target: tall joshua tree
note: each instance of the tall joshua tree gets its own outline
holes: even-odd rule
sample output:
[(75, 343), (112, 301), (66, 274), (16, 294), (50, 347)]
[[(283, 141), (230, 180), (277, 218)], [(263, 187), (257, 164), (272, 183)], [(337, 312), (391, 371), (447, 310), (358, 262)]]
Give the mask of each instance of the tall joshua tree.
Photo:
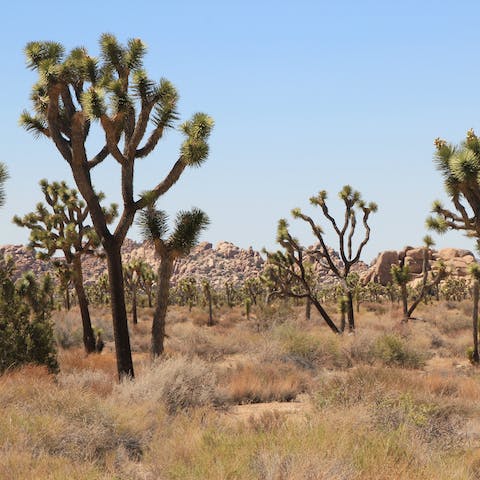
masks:
[[(307, 299), (312, 303), (332, 330), (338, 333), (340, 330), (321, 305), (315, 292), (313, 268), (314, 263), (318, 263), (323, 267), (331, 271), (340, 281), (347, 298), (347, 310), (348, 324), (351, 331), (355, 328), (353, 301), (353, 287), (348, 278), (352, 268), (360, 259), (363, 249), (369, 240), (371, 228), (368, 222), (371, 213), (377, 212), (377, 205), (372, 202), (367, 204), (362, 200), (359, 192), (346, 185), (339, 193), (339, 197), (343, 201), (345, 209), (343, 223), (339, 224), (331, 214), (326, 202), (327, 198), (327, 191), (322, 191), (316, 196), (310, 198), (310, 203), (321, 208), (323, 215), (328, 221), (337, 235), (339, 242), (339, 252), (342, 262), (341, 266), (336, 263), (325, 241), (323, 229), (309, 216), (305, 214), (298, 208), (292, 210), (292, 216), (308, 223), (319, 245), (307, 250), (290, 233), (285, 218), (279, 221), (277, 233), (277, 242), (284, 248), (285, 252), (267, 253), (270, 269), (270, 276), (275, 276), (274, 280), (281, 295)], [(364, 236), (355, 249), (353, 245), (358, 225), (357, 214), (360, 214), (364, 230)]]
[[(73, 284), (76, 292), (81, 314), (83, 330), (83, 341), (86, 352), (91, 353), (95, 351), (95, 340), (90, 318), (87, 297), (84, 288), (82, 265), (82, 256), (97, 253), (100, 245), (99, 238), (93, 227), (87, 223), (89, 219), (89, 209), (82, 200), (78, 199), (78, 192), (74, 189), (69, 188), (65, 182), (57, 182), (49, 183), (45, 180), (41, 180), (40, 185), (47, 204), (38, 203), (35, 211), (28, 214), (23, 217), (16, 216), (12, 219), (18, 226), (30, 228), (30, 240), (29, 247), (35, 250), (38, 258), (45, 260), (49, 260), (59, 251), (63, 253), (65, 259), (67, 275), (71, 270)], [(103, 208), (103, 213), (107, 223), (111, 223), (117, 214), (117, 207), (114, 203), (109, 209)], [(104, 194), (99, 193), (97, 198), (102, 199)], [(69, 303), (67, 299), (67, 309)], [(66, 286), (68, 290), (68, 281)]]
[[(202, 113), (197, 113), (179, 127), (185, 138), (180, 149), (179, 157), (166, 175), (147, 194), (134, 198), (134, 171), (136, 162), (152, 153), (166, 130), (173, 127), (178, 117), (176, 110), (178, 95), (173, 85), (163, 78), (157, 83), (151, 80), (142, 66), (146, 48), (141, 39), (132, 39), (123, 47), (112, 34), (103, 34), (100, 39), (101, 59), (90, 56), (85, 48), (75, 48), (67, 56), (62, 45), (55, 42), (29, 42), (25, 49), (28, 67), (38, 72), (40, 78), (33, 88), (32, 97), (34, 113), (23, 112), (21, 122), (27, 130), (52, 140), (63, 158), (70, 167), (78, 189), (88, 205), (94, 226), (104, 248), (107, 260), (113, 325), (119, 377), (134, 375), (126, 311), (121, 253), (121, 247), (136, 213), (167, 192), (177, 181), (187, 166), (200, 166), (208, 155), (208, 138), (213, 126), (212, 118)], [(120, 185), (123, 203), (119, 221), (112, 232), (108, 226), (108, 222), (92, 183), (92, 170), (104, 161), (111, 156), (121, 169)], [(105, 144), (91, 157), (87, 152), (86, 143), (90, 130), (96, 121), (105, 137)]]
[[(440, 201), (434, 201), (432, 208), (433, 215), (427, 218), (427, 226), (441, 234), (451, 230), (461, 231), (467, 236), (476, 240), (477, 250), (480, 250), (480, 139), (472, 129), (467, 132), (465, 141), (459, 146), (455, 146), (438, 137), (435, 141), (435, 162), (438, 169), (443, 176), (445, 189), (455, 209), (446, 209)], [(474, 351), (473, 361), (477, 363), (479, 358), (478, 349), (478, 281), (480, 277), (477, 268), (473, 267), (471, 272), (473, 280), (474, 306), (473, 323)]]
[(190, 211), (180, 211), (176, 217), (173, 230), (168, 239), (164, 238), (168, 231), (167, 222), (168, 217), (165, 212), (155, 209), (153, 205), (141, 212), (138, 222), (144, 238), (153, 242), (156, 253), (160, 259), (158, 274), (156, 305), (152, 325), (152, 356), (158, 356), (163, 353), (165, 332), (165, 321), (168, 304), (168, 299), (170, 287), (170, 280), (172, 275), (175, 260), (187, 256), (196, 244), (201, 233), (209, 224), (208, 216), (201, 210), (194, 208)]

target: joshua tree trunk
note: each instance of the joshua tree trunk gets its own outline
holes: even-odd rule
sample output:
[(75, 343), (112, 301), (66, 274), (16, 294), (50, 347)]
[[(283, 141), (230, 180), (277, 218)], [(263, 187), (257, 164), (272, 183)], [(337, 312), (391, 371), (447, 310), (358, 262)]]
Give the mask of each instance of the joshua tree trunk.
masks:
[(125, 300), (122, 262), (120, 250), (120, 245), (105, 242), (104, 247), (107, 259), (109, 279), (112, 317), (115, 342), (115, 346), (118, 372), (120, 378), (125, 377), (134, 377), (134, 372), (131, 351)]
[(408, 310), (408, 295), (407, 288), (406, 284), (402, 284), (401, 287), (402, 306), (403, 312), (403, 319), (401, 319), (405, 322), (407, 322), (409, 317)]
[(306, 320), (310, 320), (311, 318), (311, 300), (308, 296), (306, 299), (305, 314), (305, 318)]
[(169, 256), (163, 256), (159, 268), (158, 274), (157, 297), (157, 301), (152, 324), (152, 357), (159, 356), (164, 352), (165, 327), (166, 311), (167, 313), (170, 284), (170, 280), (173, 272), (174, 259)]
[(95, 339), (91, 323), (88, 304), (88, 300), (84, 290), (82, 266), (80, 257), (76, 256), (73, 260), (73, 281), (79, 304), (81, 315), (83, 331), (83, 341), (86, 352), (89, 353), (95, 352)]
[(211, 294), (210, 289), (208, 289), (207, 302), (208, 300), (209, 313), (208, 326), (212, 326), (214, 325), (213, 318), (212, 298)]
[(65, 306), (68, 312), (71, 308), (70, 298), (70, 294), (69, 290), (68, 285), (66, 285), (65, 290)]
[(478, 342), (478, 314), (479, 296), (479, 292), (480, 288), (479, 285), (479, 281), (475, 279), (473, 283), (473, 313), (472, 317), (473, 325), (473, 348), (472, 363), (478, 364), (480, 361)]
[(317, 299), (314, 297), (310, 297), (313, 304), (322, 317), (333, 332), (338, 334), (341, 333), (341, 332), (332, 320), (328, 314)]
[(137, 306), (137, 290), (135, 286), (133, 286), (132, 293), (132, 318), (133, 324), (137, 324), (138, 323)]
[(347, 289), (347, 309), (348, 321), (349, 331), (353, 332), (355, 329), (354, 312), (353, 299), (353, 295), (351, 291)]

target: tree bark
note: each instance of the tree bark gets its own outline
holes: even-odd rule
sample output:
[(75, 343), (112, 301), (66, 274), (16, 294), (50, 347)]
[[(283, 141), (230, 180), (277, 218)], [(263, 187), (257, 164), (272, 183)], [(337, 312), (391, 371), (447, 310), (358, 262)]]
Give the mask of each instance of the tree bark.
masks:
[(137, 289), (135, 285), (134, 285), (132, 289), (132, 321), (134, 325), (138, 324), (137, 305)]
[(213, 326), (214, 325), (213, 318), (212, 298), (212, 297), (210, 289), (209, 287), (208, 290), (208, 298), (207, 298), (209, 310), (209, 317), (207, 325), (209, 326)]
[(115, 345), (118, 375), (120, 380), (125, 377), (134, 378), (134, 373), (127, 319), (125, 300), (122, 262), (120, 250), (120, 246), (113, 242), (105, 242), (104, 247), (107, 259), (110, 292), (111, 306)]
[(167, 255), (162, 256), (158, 272), (157, 297), (155, 310), (152, 325), (152, 357), (161, 356), (164, 350), (165, 324), (168, 302), (170, 285), (170, 281), (173, 271), (174, 259)]
[(334, 333), (340, 334), (341, 332), (332, 320), (328, 314), (316, 298), (311, 298), (312, 303), (325, 321), (330, 328)]
[(85, 350), (87, 354), (95, 352), (95, 339), (91, 323), (89, 311), (88, 300), (84, 289), (83, 280), (83, 274), (81, 260), (78, 256), (73, 259), (73, 280), (75, 289), (78, 299), (82, 322), (83, 332), (83, 341)]
[(407, 322), (409, 317), (408, 312), (408, 295), (407, 288), (406, 284), (401, 283), (401, 288), (402, 305), (403, 313), (403, 317), (402, 321)]
[(311, 300), (308, 296), (306, 299), (305, 312), (305, 318), (308, 322), (311, 318)]
[(472, 363), (478, 364), (480, 361), (478, 341), (478, 317), (479, 295), (479, 291), (480, 289), (478, 280), (474, 280), (473, 285), (473, 312), (472, 319), (473, 327), (472, 331), (473, 335), (473, 348)]
[(348, 321), (349, 331), (352, 332), (355, 330), (354, 310), (353, 299), (353, 295), (351, 291), (347, 289), (347, 309)]
[(70, 297), (69, 287), (68, 289), (68, 283), (65, 288), (65, 306), (68, 312), (71, 308)]

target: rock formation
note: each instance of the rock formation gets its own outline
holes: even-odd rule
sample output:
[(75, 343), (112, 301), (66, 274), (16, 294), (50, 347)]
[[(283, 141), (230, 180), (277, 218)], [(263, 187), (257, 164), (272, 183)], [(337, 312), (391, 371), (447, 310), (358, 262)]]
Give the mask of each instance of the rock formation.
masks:
[[(423, 257), (423, 248), (406, 247), (400, 251), (385, 251), (380, 253), (363, 276), (364, 284), (372, 281), (386, 286), (392, 279), (390, 272), (392, 264), (398, 264), (399, 260), (405, 258), (405, 264), (409, 266), (413, 281), (421, 276)], [(464, 277), (468, 276), (468, 266), (472, 263), (476, 261), (472, 252), (462, 249), (447, 248), (436, 251), (431, 249), (430, 261), (434, 272), (436, 268), (435, 262), (441, 261), (445, 264), (449, 273), (454, 276), (459, 277)]]
[[(207, 278), (214, 287), (222, 287), (227, 280), (235, 285), (240, 285), (248, 278), (257, 276), (263, 271), (264, 261), (260, 253), (250, 248), (242, 249), (229, 242), (222, 241), (214, 247), (211, 243), (204, 242), (195, 247), (188, 257), (177, 262), (174, 270), (173, 283), (184, 277), (194, 277), (199, 280)], [(398, 263), (400, 257), (405, 256), (405, 263), (409, 265), (413, 280), (421, 275), (423, 252), (423, 248), (406, 247), (400, 251), (382, 251), (369, 267), (361, 261), (352, 269), (360, 275), (364, 282), (372, 281), (385, 285), (391, 280), (390, 269), (392, 264)], [(34, 253), (23, 245), (0, 245), (0, 256), (9, 255), (14, 257), (17, 267), (17, 277), (27, 270), (31, 270), (37, 275), (41, 275), (51, 270), (51, 263), (35, 259)], [(475, 261), (473, 253), (467, 250), (445, 248), (431, 253), (431, 259), (434, 270), (436, 260), (442, 260), (452, 275), (459, 277), (468, 276), (468, 265)], [(150, 264), (156, 271), (158, 264), (153, 247), (147, 243), (140, 243), (127, 239), (122, 248), (122, 252), (125, 264), (134, 258), (140, 258)], [(91, 256), (84, 259), (84, 276), (87, 284), (96, 281), (100, 275), (106, 272), (106, 262), (104, 258)], [(334, 285), (338, 280), (328, 269), (315, 262), (315, 269), (322, 285)], [(329, 250), (335, 264), (341, 265), (341, 260), (337, 252)]]

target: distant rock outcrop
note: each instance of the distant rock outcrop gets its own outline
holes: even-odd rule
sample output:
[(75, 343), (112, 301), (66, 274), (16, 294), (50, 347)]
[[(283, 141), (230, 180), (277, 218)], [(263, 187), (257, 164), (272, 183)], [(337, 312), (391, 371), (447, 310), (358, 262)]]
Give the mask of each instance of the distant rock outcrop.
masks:
[[(372, 263), (368, 270), (363, 277), (364, 283), (375, 282), (385, 286), (393, 280), (390, 273), (391, 265), (399, 263), (400, 259), (404, 259), (405, 265), (408, 265), (413, 280), (420, 277), (422, 271), (423, 251), (423, 247), (406, 247), (400, 251), (385, 251), (380, 253)], [(458, 277), (464, 277), (468, 275), (468, 266), (472, 263), (476, 261), (472, 252), (463, 249), (445, 248), (437, 251), (431, 249), (430, 259), (432, 266), (432, 271), (436, 270), (435, 261), (442, 261), (451, 275)]]
[[(193, 277), (197, 279), (208, 279), (214, 287), (222, 287), (228, 281), (237, 286), (249, 278), (258, 276), (263, 270), (265, 262), (260, 253), (251, 248), (243, 249), (229, 242), (223, 241), (214, 246), (208, 242), (203, 242), (193, 249), (190, 255), (176, 263), (172, 280), (174, 283), (185, 277)], [(382, 251), (369, 267), (360, 261), (351, 269), (360, 275), (365, 283), (371, 281), (385, 285), (391, 281), (390, 269), (392, 264), (398, 263), (399, 259), (404, 257), (414, 279), (421, 275), (423, 252), (422, 248), (405, 247), (402, 251)], [(0, 245), (0, 256), (9, 255), (14, 257), (17, 267), (17, 277), (27, 270), (31, 270), (38, 276), (51, 270), (51, 263), (37, 260), (33, 252), (23, 245)], [(473, 253), (467, 250), (447, 248), (431, 252), (431, 259), (434, 265), (436, 260), (442, 260), (453, 276), (464, 277), (468, 275), (468, 267), (475, 259)], [(145, 242), (141, 243), (126, 239), (122, 248), (123, 261), (127, 263), (134, 258), (139, 258), (148, 263), (156, 270), (159, 262), (151, 245)], [(88, 256), (84, 258), (84, 276), (86, 284), (94, 282), (106, 271), (106, 260), (100, 257)], [(322, 266), (322, 262), (315, 258), (314, 268), (322, 285), (333, 285), (339, 281), (329, 269)], [(331, 249), (329, 251), (333, 261), (337, 266), (342, 267), (342, 262), (338, 253)], [(306, 250), (314, 251), (316, 247), (310, 247)]]
[[(207, 278), (216, 287), (223, 286), (227, 280), (236, 285), (243, 283), (247, 278), (258, 276), (263, 269), (264, 261), (259, 252), (255, 251), (251, 248), (245, 249), (240, 248), (229, 242), (219, 242), (214, 249), (211, 243), (203, 242), (193, 249), (190, 255), (186, 258), (179, 260), (175, 265), (172, 281), (176, 282), (183, 277)], [(0, 255), (11, 255), (15, 259), (18, 277), (25, 271), (32, 270), (36, 275), (48, 272), (51, 268), (51, 263), (37, 260), (34, 253), (26, 247), (19, 245), (8, 245), (0, 247)], [(134, 258), (139, 258), (150, 264), (156, 271), (159, 261), (156, 257), (153, 246), (147, 243), (138, 243), (127, 238), (122, 248), (123, 261), (127, 263)], [(96, 256), (86, 256), (83, 261), (83, 266), (85, 283), (94, 283), (106, 270), (106, 259)]]

